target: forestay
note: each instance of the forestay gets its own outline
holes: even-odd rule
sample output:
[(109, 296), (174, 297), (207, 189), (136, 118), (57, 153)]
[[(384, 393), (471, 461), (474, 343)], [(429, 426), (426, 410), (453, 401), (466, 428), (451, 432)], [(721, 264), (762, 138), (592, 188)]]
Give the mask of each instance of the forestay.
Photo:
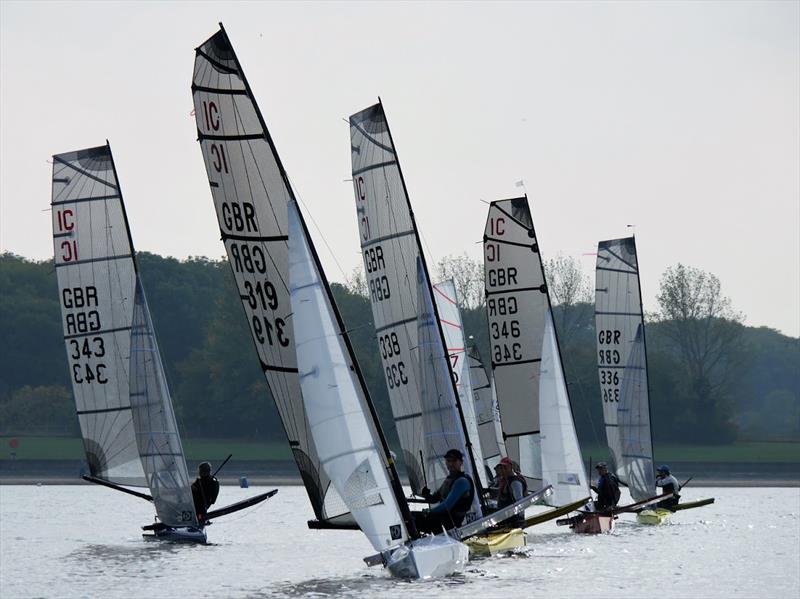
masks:
[(60, 298), (63, 332), (72, 384), (87, 462), (92, 476), (122, 485), (144, 486), (146, 482), (137, 447), (131, 411), (129, 365), (131, 326), (133, 318), (136, 272), (123, 204), (110, 149), (107, 145), (53, 156), (52, 201), (52, 216), (55, 262)]
[[(475, 481), (475, 475), (468, 455), (467, 438), (458, 410), (449, 357), (443, 345), (431, 294), (431, 288), (421, 258), (417, 259), (418, 302), (419, 309), (418, 335), (420, 398), (422, 408), (427, 460), (425, 464), (426, 482), (431, 489), (438, 489), (449, 474), (444, 463), (443, 456), (451, 449), (457, 449), (465, 456), (464, 471)], [(482, 516), (477, 492), (474, 496), (472, 513), (468, 517), (468, 522)]]
[(137, 442), (142, 463), (158, 517), (161, 522), (168, 525), (197, 525), (197, 521), (186, 463), (163, 367), (148, 307), (141, 282), (137, 278), (130, 352), (130, 397)]
[(539, 384), (542, 463), (543, 484), (553, 486), (553, 494), (548, 501), (551, 505), (560, 506), (572, 503), (590, 495), (588, 481), (584, 468), (576, 431), (574, 425), (570, 402), (561, 363), (560, 354), (551, 310), (548, 308), (546, 316)]
[(468, 353), (469, 373), (473, 395), (478, 429), (478, 434), (487, 477), (493, 476), (493, 469), (506, 453), (505, 444), (502, 437), (502, 431), (499, 412), (493, 386), (489, 381), (477, 347), (473, 345)]
[(302, 391), (309, 419), (310, 432), (316, 444), (321, 464), (360, 527), (375, 549), (381, 551), (408, 540), (408, 533), (387, 469), (388, 457), (381, 446), (362, 385), (356, 374), (354, 359), (345, 341), (334, 307), (314, 256), (295, 202), (289, 202), (289, 274), (295, 338)]
[(416, 353), (418, 305), (415, 263), (420, 254), (408, 199), (383, 109), (380, 102), (350, 117), (352, 170), (361, 245), (377, 340), (395, 424), (411, 489), (418, 494), (426, 484), (422, 466), (436, 456), (428, 456), (423, 433), (422, 412), (419, 395), (418, 366)]
[(222, 29), (196, 50), (192, 88), (198, 134), (223, 240), (259, 359), (317, 518), (335, 522), (351, 521), (344, 505), (320, 467), (318, 455), (309, 432), (297, 372), (288, 283), (287, 204), (293, 196), (287, 177), (247, 81), (225, 31)]
[(547, 290), (537, 242), (526, 197), (491, 202), (484, 234), (484, 256), (487, 311), (492, 368), (501, 421), (508, 457), (518, 464), (521, 472), (531, 482), (542, 479), (540, 441), (539, 380), (545, 322), (548, 305)]
[(637, 255), (634, 237), (599, 242), (597, 255), (595, 317), (597, 337), (597, 362), (607, 439), (614, 471), (619, 478), (629, 485), (632, 497), (637, 501), (651, 497), (655, 488), (646, 363), (646, 349)]
[(438, 312), (440, 325), (444, 336), (447, 351), (456, 388), (466, 424), (466, 432), (472, 444), (472, 450), (478, 469), (478, 473), (482, 487), (487, 489), (489, 482), (483, 466), (484, 458), (479, 440), (479, 435), (470, 376), (470, 365), (467, 356), (465, 337), (455, 284), (453, 280), (447, 280), (433, 285), (433, 294)]

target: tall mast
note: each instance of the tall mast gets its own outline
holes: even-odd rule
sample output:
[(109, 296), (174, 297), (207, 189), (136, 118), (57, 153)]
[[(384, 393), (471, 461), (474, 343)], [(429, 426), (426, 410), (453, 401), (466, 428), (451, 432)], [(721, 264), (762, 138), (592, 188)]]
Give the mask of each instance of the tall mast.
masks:
[[(398, 157), (397, 166), (406, 201), (407, 206), (414, 231), (414, 236), (427, 282), (427, 286), (430, 296), (440, 341), (442, 349), (447, 347), (441, 325), (438, 309), (433, 298), (433, 291), (431, 287), (431, 281), (416, 222), (399, 159)], [(474, 483), (478, 492), (479, 502), (484, 510), (486, 507), (476, 463), (463, 411), (455, 383), (451, 374), (449, 378), (465, 440), (465, 444), (475, 478)], [(397, 152), (389, 126), (388, 119), (384, 119), (391, 144), (397, 157)], [(378, 100), (381, 109), (381, 113), (385, 114), (380, 96)], [(448, 369), (450, 367), (448, 359)]]

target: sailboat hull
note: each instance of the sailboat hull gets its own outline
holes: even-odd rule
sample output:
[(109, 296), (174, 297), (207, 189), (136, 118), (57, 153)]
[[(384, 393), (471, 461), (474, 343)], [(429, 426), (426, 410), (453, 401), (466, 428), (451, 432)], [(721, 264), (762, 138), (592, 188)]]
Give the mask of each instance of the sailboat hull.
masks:
[(570, 527), (573, 532), (580, 534), (599, 534), (609, 532), (613, 529), (613, 516), (603, 515), (593, 513), (583, 513), (570, 519)]
[(673, 512), (669, 510), (661, 508), (655, 508), (653, 509), (648, 509), (637, 513), (637, 522), (641, 524), (652, 525), (659, 525), (665, 522)]
[(520, 549), (527, 545), (527, 535), (522, 529), (517, 528), (500, 531), (495, 531), (479, 535), (472, 537), (465, 542), (469, 549), (471, 556), (487, 557)]
[(424, 537), (405, 544), (391, 551), (386, 558), (386, 566), (393, 577), (411, 579), (426, 579), (447, 576), (463, 571), (469, 558), (469, 550), (466, 545), (445, 534), (433, 536)]
[(150, 533), (143, 533), (143, 538), (148, 541), (157, 540), (175, 542), (206, 544), (207, 540), (206, 534), (204, 529), (190, 526), (176, 527), (166, 526)]

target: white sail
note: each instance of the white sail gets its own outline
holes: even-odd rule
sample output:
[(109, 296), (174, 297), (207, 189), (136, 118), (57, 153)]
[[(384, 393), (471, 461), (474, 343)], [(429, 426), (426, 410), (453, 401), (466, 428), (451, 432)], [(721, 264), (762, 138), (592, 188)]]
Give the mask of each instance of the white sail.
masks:
[(492, 202), (489, 209), (484, 236), (484, 255), (487, 310), (492, 368), (501, 421), (508, 457), (518, 464), (522, 474), (532, 482), (542, 479), (540, 438), (539, 375), (546, 315), (549, 304), (544, 275), (527, 199), (523, 197)]
[(133, 316), (136, 272), (122, 199), (109, 146), (103, 146), (53, 156), (52, 215), (55, 261), (62, 315), (63, 332), (72, 384), (87, 462), (92, 476), (119, 484), (144, 486), (146, 482), (136, 442), (130, 403), (129, 378), (130, 335)]
[[(449, 356), (442, 342), (431, 293), (431, 289), (421, 258), (417, 258), (417, 283), (419, 312), (418, 325), (418, 341), (420, 396), (427, 457), (425, 471), (427, 484), (432, 489), (439, 488), (449, 474), (442, 459), (449, 449), (457, 449), (466, 457), (468, 453), (466, 433), (457, 407)], [(474, 496), (472, 513), (467, 516), (468, 521), (479, 518), (482, 514), (477, 492)], [(471, 461), (467, 457), (464, 461), (464, 471), (476, 482)]]
[(562, 370), (552, 313), (549, 308), (546, 316), (539, 384), (541, 441), (543, 484), (553, 486), (553, 495), (549, 498), (548, 503), (555, 506), (565, 505), (589, 496), (589, 483), (584, 468), (580, 449), (574, 424), (564, 375)]
[(494, 478), (494, 468), (506, 452), (505, 444), (503, 439), (499, 411), (493, 386), (488, 378), (477, 347), (473, 345), (468, 355), (469, 365), (469, 372), (473, 394), (478, 431), (487, 478)]
[(309, 431), (297, 373), (297, 362), (293, 337), (288, 279), (287, 204), (294, 196), (266, 126), (226, 33), (222, 29), (196, 49), (192, 87), (198, 135), (223, 240), (260, 363), (317, 518), (321, 520), (352, 521), (344, 505), (320, 467), (319, 458)]
[(633, 237), (599, 242), (597, 255), (595, 318), (597, 338), (597, 362), (607, 439), (613, 470), (622, 481), (629, 485), (632, 497), (636, 500), (642, 500), (652, 496), (655, 485), (650, 424), (644, 325), (635, 241)]
[(470, 365), (468, 357), (462, 319), (454, 280), (448, 280), (433, 285), (433, 290), (439, 317), (440, 325), (443, 333), (453, 375), (466, 426), (467, 436), (472, 444), (472, 450), (478, 470), (478, 475), (483, 488), (487, 488), (490, 482), (483, 466), (484, 458), (480, 442), (472, 388), (470, 376)]
[(289, 274), (293, 323), (301, 387), (309, 420), (310, 432), (315, 442), (322, 466), (360, 527), (375, 549), (381, 551), (408, 540), (408, 534), (387, 472), (386, 459), (369, 414), (365, 393), (354, 371), (353, 358), (345, 345), (329, 298), (311, 251), (295, 202), (289, 202)]
[(149, 311), (141, 283), (137, 277), (130, 351), (130, 399), (139, 452), (158, 518), (162, 523), (172, 526), (197, 526), (197, 521), (187, 467), (163, 367)]
[(392, 140), (381, 104), (376, 104), (350, 117), (352, 169), (361, 246), (378, 345), (402, 456), (412, 491), (417, 494), (426, 486), (424, 466), (437, 456), (428, 456), (424, 438), (418, 376), (417, 337), (418, 302), (416, 279), (416, 261), (420, 254), (413, 219)]

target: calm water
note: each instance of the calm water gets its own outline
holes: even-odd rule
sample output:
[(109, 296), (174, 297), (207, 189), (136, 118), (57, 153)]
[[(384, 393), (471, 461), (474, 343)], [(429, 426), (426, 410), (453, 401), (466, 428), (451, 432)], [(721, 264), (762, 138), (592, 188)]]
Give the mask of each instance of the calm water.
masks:
[[(463, 593), (476, 598), (517, 596), (576, 597), (580, 596), (653, 597), (800, 597), (800, 488), (686, 488), (685, 500), (716, 496), (717, 504), (673, 515), (671, 524), (655, 527), (639, 526), (631, 515), (621, 517), (613, 534), (593, 537), (578, 536), (550, 523), (531, 528), (529, 551), (522, 555), (471, 561), (465, 574), (438, 581), (406, 582), (391, 580), (381, 568), (368, 569), (360, 559), (373, 552), (363, 536), (356, 532), (307, 530), (305, 522), (312, 515), (302, 487), (283, 487), (276, 496), (259, 507), (221, 519), (208, 529), (209, 546), (194, 546), (142, 541), (138, 526), (152, 521), (152, 510), (146, 502), (102, 488), (87, 486), (0, 486), (0, 597), (180, 597), (319, 597), (332, 596), (401, 597), (411, 595), (445, 597)], [(222, 487), (220, 501), (223, 506), (263, 490)]]

